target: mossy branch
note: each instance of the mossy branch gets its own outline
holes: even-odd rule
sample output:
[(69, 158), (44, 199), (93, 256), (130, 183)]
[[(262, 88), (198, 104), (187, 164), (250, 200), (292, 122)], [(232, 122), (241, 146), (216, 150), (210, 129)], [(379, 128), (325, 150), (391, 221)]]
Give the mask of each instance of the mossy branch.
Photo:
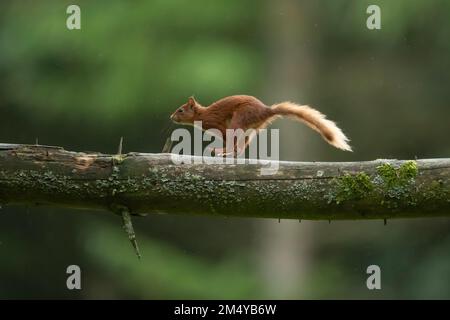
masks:
[(110, 210), (113, 204), (126, 207), (131, 214), (152, 213), (201, 214), (205, 215), (293, 219), (333, 220), (338, 219), (389, 219), (393, 218), (450, 216), (450, 159), (434, 159), (409, 161), (389, 160), (333, 163), (279, 162), (279, 171), (273, 175), (261, 175), (262, 164), (216, 164), (190, 163), (195, 157), (184, 157), (186, 164), (174, 165), (170, 154), (149, 154), (133, 153), (113, 155), (64, 151), (61, 147), (0, 144), (0, 204), (15, 203), (41, 204), (80, 208)]

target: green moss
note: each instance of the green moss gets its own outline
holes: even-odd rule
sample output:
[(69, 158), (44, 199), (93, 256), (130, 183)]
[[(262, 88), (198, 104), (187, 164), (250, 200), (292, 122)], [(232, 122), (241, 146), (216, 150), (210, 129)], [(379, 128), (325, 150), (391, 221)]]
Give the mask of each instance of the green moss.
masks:
[(372, 192), (374, 188), (370, 178), (366, 173), (361, 172), (354, 175), (348, 174), (348, 173), (334, 180), (337, 185), (335, 194), (330, 197), (328, 202), (333, 201), (339, 204), (345, 201), (352, 200), (359, 200), (364, 198)]
[(402, 165), (398, 170), (400, 179), (411, 179), (415, 178), (418, 174), (418, 169), (416, 161), (408, 161)]
[[(323, 197), (330, 203), (334, 202), (338, 204), (347, 201), (361, 200), (370, 197), (380, 199), (381, 205), (391, 208), (398, 208), (400, 203), (409, 206), (413, 206), (417, 204), (417, 195), (414, 190), (415, 180), (418, 174), (417, 162), (413, 161), (408, 161), (397, 168), (388, 163), (384, 163), (376, 168), (376, 174), (372, 176), (362, 172), (355, 174), (346, 174), (333, 180), (334, 189)], [(438, 188), (435, 186), (435, 192), (437, 192)]]
[(416, 161), (407, 161), (398, 168), (394, 168), (391, 164), (385, 163), (377, 167), (377, 173), (383, 181), (384, 185), (388, 188), (403, 186), (410, 183), (418, 174), (418, 169)]
[(383, 183), (384, 184), (388, 186), (395, 184), (397, 177), (396, 169), (391, 165), (387, 163), (384, 163), (376, 168), (378, 174), (381, 178)]
[(418, 174), (418, 169), (416, 161), (408, 161), (397, 168), (393, 167), (391, 164), (385, 163), (377, 167), (377, 177), (375, 178), (380, 192), (383, 196), (381, 203), (389, 208), (398, 207), (398, 200), (402, 200), (407, 206), (413, 206), (417, 204), (417, 200), (414, 196), (412, 188), (415, 184), (415, 179)]

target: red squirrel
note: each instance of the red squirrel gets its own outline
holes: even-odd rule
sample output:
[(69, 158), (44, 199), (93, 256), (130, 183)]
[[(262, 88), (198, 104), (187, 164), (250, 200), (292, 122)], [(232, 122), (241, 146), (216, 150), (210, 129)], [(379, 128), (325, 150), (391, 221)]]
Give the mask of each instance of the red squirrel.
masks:
[[(222, 133), (222, 139), (226, 141), (226, 129), (241, 129), (245, 132), (249, 129), (253, 129), (257, 130), (266, 128), (271, 122), (280, 117), (285, 116), (304, 123), (314, 130), (321, 134), (325, 141), (337, 148), (347, 151), (353, 151), (348, 143), (349, 139), (345, 135), (336, 125), (333, 121), (326, 119), (325, 115), (314, 109), (305, 105), (300, 105), (290, 102), (282, 102), (271, 106), (267, 106), (255, 97), (246, 95), (235, 95), (220, 99), (207, 107), (202, 106), (192, 97), (171, 115), (170, 119), (176, 123), (193, 125), (195, 121), (202, 121), (202, 130), (217, 129)], [(234, 142), (234, 150), (226, 150), (226, 148), (217, 149), (213, 150), (216, 155), (224, 155), (232, 153), (242, 153), (248, 145), (252, 137), (245, 141), (245, 146), (237, 146)]]

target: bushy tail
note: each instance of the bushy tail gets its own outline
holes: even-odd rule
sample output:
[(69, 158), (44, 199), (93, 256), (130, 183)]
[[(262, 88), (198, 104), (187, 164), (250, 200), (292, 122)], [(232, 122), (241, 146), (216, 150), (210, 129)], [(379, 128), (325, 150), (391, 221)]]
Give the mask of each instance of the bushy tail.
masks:
[(327, 142), (337, 148), (347, 151), (352, 151), (352, 150), (348, 143), (349, 139), (345, 135), (336, 125), (333, 121), (326, 119), (326, 116), (318, 111), (306, 105), (299, 105), (289, 102), (281, 102), (283, 103), (276, 104), (271, 107), (275, 114), (282, 116), (288, 116), (304, 123), (314, 130), (320, 133)]

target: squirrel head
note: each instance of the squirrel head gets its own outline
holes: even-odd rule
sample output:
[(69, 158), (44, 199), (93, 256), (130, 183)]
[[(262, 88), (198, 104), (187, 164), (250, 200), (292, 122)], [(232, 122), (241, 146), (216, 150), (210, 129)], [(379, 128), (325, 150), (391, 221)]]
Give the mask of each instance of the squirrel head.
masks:
[(175, 111), (170, 117), (170, 119), (176, 123), (186, 124), (190, 124), (194, 123), (195, 119), (195, 116), (197, 112), (198, 104), (194, 97), (189, 97), (188, 102), (184, 104)]

